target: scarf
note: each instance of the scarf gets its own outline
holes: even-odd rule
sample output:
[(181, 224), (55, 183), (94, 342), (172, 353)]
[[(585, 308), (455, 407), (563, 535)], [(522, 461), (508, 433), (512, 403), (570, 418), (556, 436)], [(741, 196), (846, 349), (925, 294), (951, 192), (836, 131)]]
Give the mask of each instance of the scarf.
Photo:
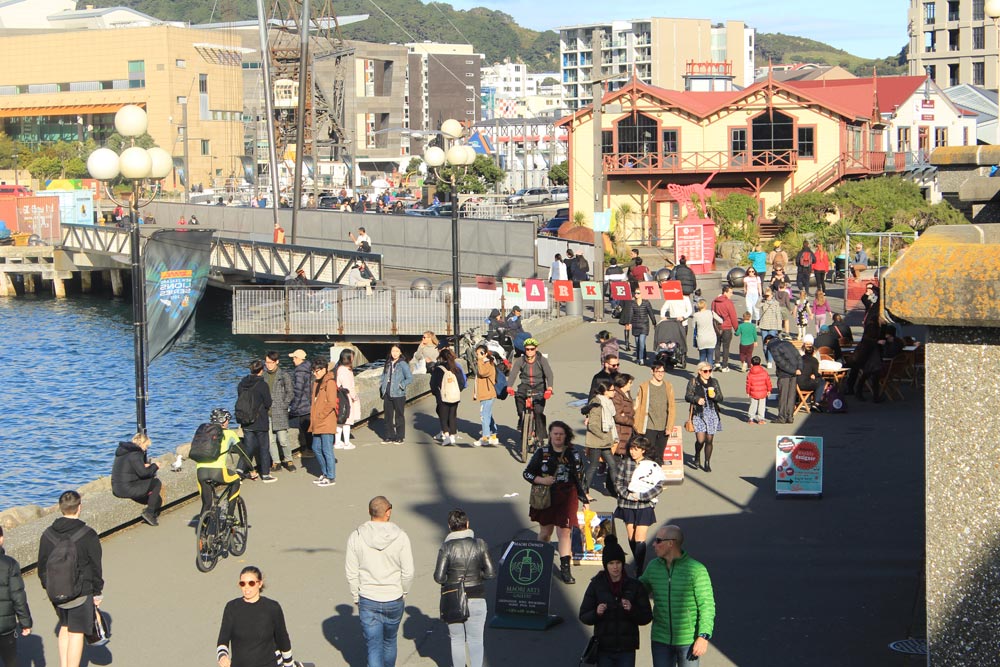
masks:
[(601, 406), (602, 431), (606, 433), (614, 430), (615, 426), (614, 420), (615, 412), (613, 401), (604, 395), (598, 395), (596, 397)]

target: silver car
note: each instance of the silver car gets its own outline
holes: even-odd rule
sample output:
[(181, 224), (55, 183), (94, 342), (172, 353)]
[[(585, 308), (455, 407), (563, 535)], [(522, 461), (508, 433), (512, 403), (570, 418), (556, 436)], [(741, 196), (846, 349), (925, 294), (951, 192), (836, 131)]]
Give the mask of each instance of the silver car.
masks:
[(538, 187), (539, 188), (530, 188), (518, 190), (515, 194), (511, 195), (507, 198), (507, 203), (511, 205), (522, 205), (545, 204), (550, 203), (553, 199), (550, 189)]

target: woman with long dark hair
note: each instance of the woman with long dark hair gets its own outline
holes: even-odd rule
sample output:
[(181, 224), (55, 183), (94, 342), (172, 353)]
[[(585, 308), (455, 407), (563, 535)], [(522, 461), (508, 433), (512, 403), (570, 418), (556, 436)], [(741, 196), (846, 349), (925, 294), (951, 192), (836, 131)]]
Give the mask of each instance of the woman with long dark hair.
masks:
[(442, 431), (442, 446), (455, 445), (457, 432), (457, 412), (461, 397), (460, 393), (465, 387), (465, 375), (457, 364), (454, 352), (451, 348), (445, 348), (440, 354), (438, 361), (431, 373), (430, 384), (430, 389), (436, 401), (436, 407)]
[(406, 391), (413, 378), (410, 368), (398, 344), (393, 344), (390, 348), (389, 355), (385, 362), (380, 383), (380, 395), (382, 396), (386, 430), (382, 444), (402, 444), (405, 434), (404, 410), (406, 398)]
[(291, 644), (281, 606), (276, 600), (262, 596), (264, 585), (261, 570), (254, 565), (242, 568), (239, 579), (241, 597), (231, 600), (225, 607), (217, 643), (217, 660), (220, 667), (274, 667), (278, 665), (290, 667), (294, 664)]
[(661, 467), (661, 463), (656, 461), (656, 449), (647, 437), (637, 436), (629, 445), (625, 456), (620, 463), (615, 479), (618, 503), (613, 515), (625, 524), (627, 537), (633, 556), (636, 576), (640, 575), (644, 568), (648, 527), (656, 522), (654, 508), (665, 485), (666, 479)]
[(538, 539), (543, 542), (549, 542), (554, 531), (558, 534), (558, 552), (560, 556), (561, 578), (568, 584), (576, 583), (570, 569), (571, 557), (571, 541), (572, 529), (578, 526), (577, 512), (581, 498), (585, 510), (589, 509), (589, 500), (584, 484), (585, 463), (582, 454), (573, 445), (573, 431), (564, 421), (554, 421), (549, 426), (547, 444), (535, 451), (523, 473), (524, 479), (533, 485), (548, 486), (550, 499), (547, 507), (529, 510), (529, 517), (540, 524)]
[(361, 413), (360, 397), (356, 390), (355, 377), (353, 367), (354, 351), (350, 349), (343, 349), (340, 354), (339, 360), (334, 369), (334, 377), (338, 388), (347, 390), (350, 403), (350, 412), (344, 423), (338, 424), (334, 444), (334, 449), (341, 449), (348, 450), (355, 449), (356, 445), (350, 442), (351, 427), (360, 419)]

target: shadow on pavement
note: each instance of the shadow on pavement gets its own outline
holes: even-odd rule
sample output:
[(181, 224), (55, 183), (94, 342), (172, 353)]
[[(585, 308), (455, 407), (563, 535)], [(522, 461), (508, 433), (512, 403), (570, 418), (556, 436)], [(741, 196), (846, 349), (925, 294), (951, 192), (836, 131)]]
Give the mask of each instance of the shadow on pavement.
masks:
[(341, 655), (346, 664), (352, 667), (365, 667), (367, 660), (366, 648), (363, 641), (359, 642), (358, 638), (363, 636), (359, 616), (355, 614), (355, 605), (340, 604), (335, 607), (336, 615), (326, 618), (322, 623), (322, 631), (325, 638)]

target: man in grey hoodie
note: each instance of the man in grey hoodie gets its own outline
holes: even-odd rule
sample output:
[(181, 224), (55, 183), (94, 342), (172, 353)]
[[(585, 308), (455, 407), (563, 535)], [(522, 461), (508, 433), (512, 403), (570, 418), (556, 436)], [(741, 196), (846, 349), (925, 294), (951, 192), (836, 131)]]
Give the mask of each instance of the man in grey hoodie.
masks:
[(354, 602), (358, 604), (360, 620), (367, 647), (367, 667), (394, 667), (397, 653), (397, 635), (404, 608), (404, 597), (408, 592), (414, 576), (414, 568), (410, 541), (405, 532), (391, 521), (392, 504), (383, 496), (376, 496), (369, 503), (370, 520), (363, 524), (350, 535), (346, 548), (345, 571)]

